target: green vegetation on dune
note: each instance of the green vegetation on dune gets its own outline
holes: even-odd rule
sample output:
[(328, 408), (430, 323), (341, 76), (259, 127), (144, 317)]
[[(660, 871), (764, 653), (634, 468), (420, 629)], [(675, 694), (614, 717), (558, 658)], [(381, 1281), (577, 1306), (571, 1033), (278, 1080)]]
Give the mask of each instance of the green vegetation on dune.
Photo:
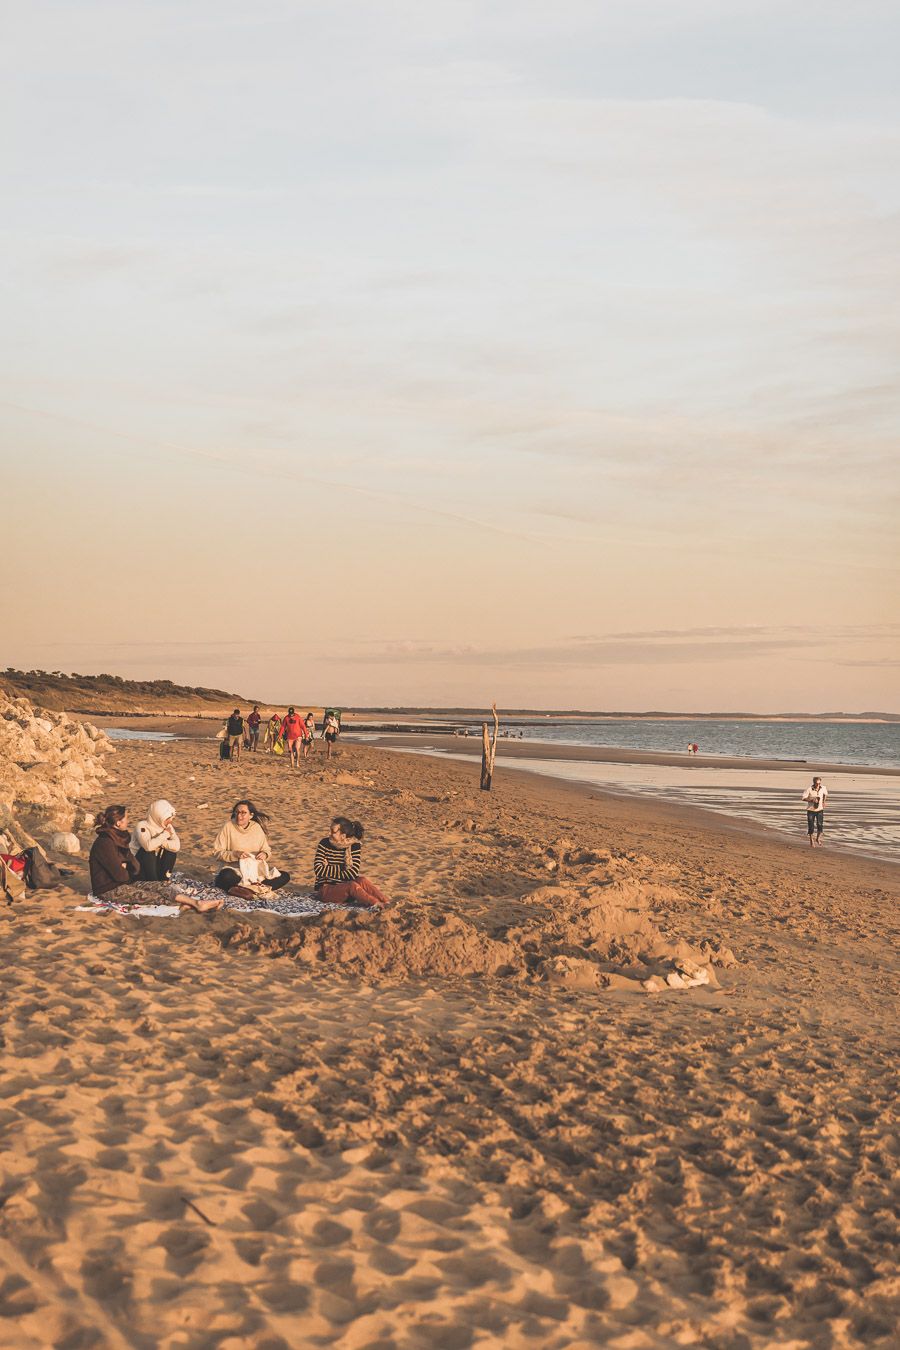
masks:
[(23, 696), (47, 706), (72, 708), (75, 699), (95, 705), (106, 698), (120, 703), (124, 700), (145, 700), (162, 703), (177, 700), (199, 701), (217, 704), (227, 701), (246, 703), (251, 701), (244, 696), (219, 689), (183, 686), (168, 680), (133, 680), (106, 673), (97, 675), (65, 674), (59, 671), (47, 672), (41, 670), (19, 671), (9, 667), (0, 676), (0, 688), (14, 697)]

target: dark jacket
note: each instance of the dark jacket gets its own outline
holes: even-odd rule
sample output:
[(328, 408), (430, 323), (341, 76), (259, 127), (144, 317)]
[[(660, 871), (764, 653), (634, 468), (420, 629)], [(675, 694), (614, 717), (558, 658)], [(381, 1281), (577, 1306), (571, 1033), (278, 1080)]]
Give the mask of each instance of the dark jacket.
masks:
[(116, 827), (106, 827), (99, 832), (90, 852), (89, 860), (92, 894), (101, 896), (122, 885), (136, 880), (140, 871), (139, 864), (130, 849), (130, 832)]

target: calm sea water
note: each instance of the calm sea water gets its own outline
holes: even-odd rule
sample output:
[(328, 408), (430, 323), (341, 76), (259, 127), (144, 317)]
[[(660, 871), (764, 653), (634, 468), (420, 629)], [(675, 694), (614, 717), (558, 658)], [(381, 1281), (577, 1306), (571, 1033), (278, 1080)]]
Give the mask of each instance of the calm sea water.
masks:
[(114, 728), (106, 727), (105, 732), (112, 740), (129, 740), (153, 742), (168, 741), (178, 739), (174, 734), (160, 731), (146, 731), (129, 728)]
[(900, 768), (900, 723), (749, 722), (728, 720), (681, 721), (640, 719), (604, 722), (530, 723), (509, 724), (526, 741), (651, 751), (684, 753), (689, 742), (697, 742), (700, 754), (754, 758), (770, 758), (806, 764), (829, 763)]

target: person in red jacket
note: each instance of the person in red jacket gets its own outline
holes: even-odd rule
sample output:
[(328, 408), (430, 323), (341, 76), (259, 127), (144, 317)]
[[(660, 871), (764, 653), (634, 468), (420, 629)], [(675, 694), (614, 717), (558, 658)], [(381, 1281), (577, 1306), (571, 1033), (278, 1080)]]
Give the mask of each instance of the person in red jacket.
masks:
[(300, 755), (304, 726), (304, 720), (291, 705), (282, 723), (282, 736), (289, 753), (292, 766), (298, 767), (300, 762)]

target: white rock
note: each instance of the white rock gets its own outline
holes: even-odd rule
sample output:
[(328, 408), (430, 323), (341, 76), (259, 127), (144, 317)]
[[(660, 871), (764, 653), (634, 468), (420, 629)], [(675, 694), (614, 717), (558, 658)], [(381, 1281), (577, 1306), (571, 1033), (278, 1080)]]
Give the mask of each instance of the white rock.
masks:
[(687, 987), (685, 980), (681, 975), (672, 970), (666, 977), (666, 983), (670, 988), (677, 989), (682, 989)]
[(50, 842), (51, 850), (69, 854), (77, 854), (80, 850), (80, 842), (75, 834), (59, 832), (52, 835)]

